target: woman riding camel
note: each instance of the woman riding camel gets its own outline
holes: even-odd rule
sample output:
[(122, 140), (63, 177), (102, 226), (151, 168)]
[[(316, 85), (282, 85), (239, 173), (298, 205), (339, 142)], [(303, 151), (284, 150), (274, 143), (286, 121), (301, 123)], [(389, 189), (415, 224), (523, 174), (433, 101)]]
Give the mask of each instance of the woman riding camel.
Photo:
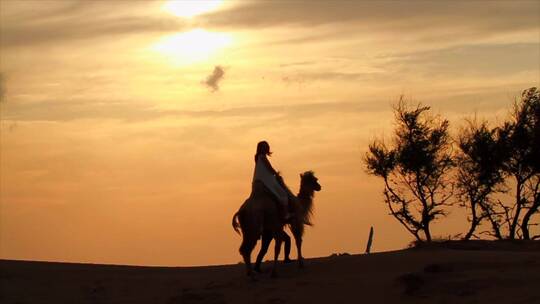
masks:
[(255, 156), (255, 167), (253, 179), (253, 183), (260, 180), (275, 197), (279, 204), (277, 204), (283, 219), (288, 220), (290, 216), (288, 209), (290, 196), (289, 191), (282, 186), (277, 178), (281, 178), (276, 170), (271, 165), (267, 157), (272, 154), (269, 144), (265, 141), (262, 141), (257, 144), (257, 150)]

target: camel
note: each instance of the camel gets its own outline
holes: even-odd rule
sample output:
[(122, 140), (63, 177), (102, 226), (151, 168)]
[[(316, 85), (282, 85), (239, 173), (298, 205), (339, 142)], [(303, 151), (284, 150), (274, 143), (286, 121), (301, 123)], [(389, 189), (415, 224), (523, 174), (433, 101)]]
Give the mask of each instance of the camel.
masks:
[[(312, 171), (308, 171), (300, 175), (301, 179), (299, 194), (295, 197), (294, 203), (290, 206), (293, 212), (290, 220), (285, 223), (279, 213), (278, 207), (273, 194), (260, 182), (256, 181), (253, 183), (252, 192), (250, 196), (233, 216), (232, 225), (235, 231), (240, 234), (239, 228), (241, 229), (243, 239), (239, 250), (245, 262), (248, 277), (253, 275), (253, 271), (251, 267), (251, 253), (259, 238), (262, 238), (262, 245), (256, 261), (255, 270), (260, 272), (260, 265), (264, 256), (267, 251), (271, 241), (275, 239), (274, 261), (272, 271), (272, 276), (276, 276), (277, 270), (277, 262), (281, 247), (281, 242), (289, 238), (289, 247), (290, 249), (290, 239), (284, 231), (284, 226), (288, 224), (294, 236), (296, 242), (298, 257), (298, 263), (299, 267), (303, 267), (303, 260), (301, 248), (304, 229), (304, 225), (311, 225), (310, 218), (312, 214), (313, 200), (314, 192), (322, 190), (320, 184)], [(279, 176), (280, 183), (291, 193)], [(288, 259), (288, 250), (286, 247), (286, 259)]]

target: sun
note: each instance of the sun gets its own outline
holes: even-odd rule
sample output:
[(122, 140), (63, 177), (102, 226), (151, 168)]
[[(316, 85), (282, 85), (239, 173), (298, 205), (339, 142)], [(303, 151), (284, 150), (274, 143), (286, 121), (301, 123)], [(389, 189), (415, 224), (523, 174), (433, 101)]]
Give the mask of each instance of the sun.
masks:
[(166, 36), (157, 41), (152, 47), (153, 50), (168, 57), (175, 65), (186, 65), (209, 59), (216, 52), (228, 46), (232, 41), (231, 36), (223, 33), (211, 32), (201, 29), (195, 29), (190, 31)]
[[(161, 38), (151, 46), (151, 49), (168, 58), (170, 62), (176, 65), (187, 65), (206, 60), (218, 51), (229, 45), (232, 40), (231, 35), (216, 32), (212, 32), (199, 28), (188, 31), (166, 36)], [(195, 16), (215, 10), (223, 4), (223, 0), (172, 0), (162, 4), (161, 9), (168, 13), (184, 18), (191, 18)]]
[(190, 18), (200, 14), (212, 11), (219, 7), (223, 2), (223, 0), (172, 0), (165, 3), (162, 7), (162, 9), (177, 16), (185, 18)]

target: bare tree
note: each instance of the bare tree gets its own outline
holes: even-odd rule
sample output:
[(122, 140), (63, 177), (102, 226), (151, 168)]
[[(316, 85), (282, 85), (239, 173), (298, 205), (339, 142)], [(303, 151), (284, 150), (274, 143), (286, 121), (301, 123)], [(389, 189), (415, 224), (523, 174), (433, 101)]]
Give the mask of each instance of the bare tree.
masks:
[(402, 97), (394, 109), (397, 124), (393, 140), (393, 147), (389, 149), (383, 141), (375, 141), (371, 143), (364, 159), (368, 173), (384, 178), (384, 197), (392, 215), (419, 241), (425, 240), (429, 242), (432, 240), (430, 225), (434, 220), (447, 214), (445, 207), (449, 205), (453, 190), (453, 186), (448, 174), (454, 165), (451, 156), (451, 146), (448, 131), (449, 121), (428, 114), (430, 108), (419, 105), (410, 110)]

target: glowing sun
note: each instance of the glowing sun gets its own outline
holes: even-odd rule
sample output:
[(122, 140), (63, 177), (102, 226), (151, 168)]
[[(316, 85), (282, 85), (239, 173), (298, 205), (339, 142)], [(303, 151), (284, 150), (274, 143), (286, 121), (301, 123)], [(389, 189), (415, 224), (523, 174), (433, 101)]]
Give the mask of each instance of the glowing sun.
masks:
[(230, 44), (233, 39), (228, 35), (223, 33), (209, 32), (202, 29), (195, 29), (190, 31), (163, 37), (152, 46), (152, 49), (170, 58), (173, 63), (180, 65), (195, 63), (209, 58), (216, 52), (224, 48)]

